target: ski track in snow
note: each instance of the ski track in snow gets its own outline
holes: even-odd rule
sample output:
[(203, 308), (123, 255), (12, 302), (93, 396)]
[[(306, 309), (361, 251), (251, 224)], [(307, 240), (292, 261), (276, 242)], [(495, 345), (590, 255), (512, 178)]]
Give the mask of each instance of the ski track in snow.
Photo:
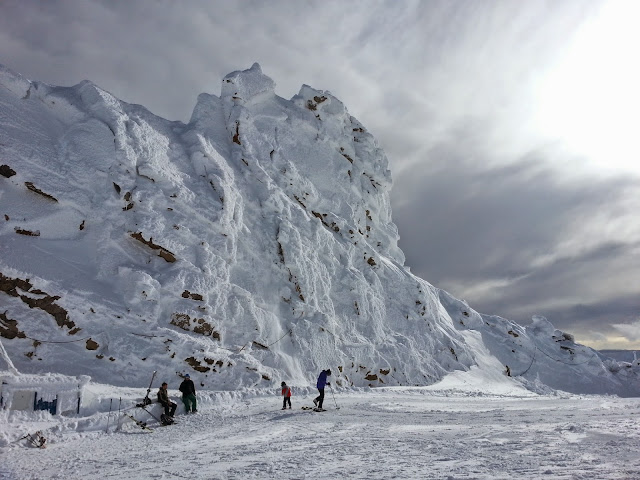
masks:
[(442, 393), (416, 389), (389, 389), (362, 393), (342, 393), (336, 396), (339, 409), (330, 393), (325, 398), (326, 412), (318, 413), (301, 409), (301, 405), (310, 405), (312, 397), (293, 398), (293, 409), (282, 411), (277, 396), (265, 396), (208, 408), (192, 416), (177, 415), (177, 425), (162, 428), (150, 422), (153, 432), (142, 431), (129, 420), (123, 422), (121, 432), (114, 432), (113, 414), (109, 435), (105, 433), (106, 414), (94, 431), (81, 433), (72, 432), (54, 437), (45, 450), (25, 447), (24, 441), (0, 449), (0, 478), (11, 480), (46, 479), (175, 479), (349, 478), (358, 479), (515, 479), (625, 479), (640, 478), (640, 399), (593, 396), (555, 396), (523, 397)]

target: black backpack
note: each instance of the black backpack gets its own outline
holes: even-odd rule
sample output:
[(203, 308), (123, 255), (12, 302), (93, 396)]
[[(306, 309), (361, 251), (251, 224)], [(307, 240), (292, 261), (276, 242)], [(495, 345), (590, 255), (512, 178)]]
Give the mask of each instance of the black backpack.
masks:
[(162, 413), (160, 418), (161, 420), (162, 425), (166, 426), (174, 423), (174, 419), (170, 416), (166, 414)]

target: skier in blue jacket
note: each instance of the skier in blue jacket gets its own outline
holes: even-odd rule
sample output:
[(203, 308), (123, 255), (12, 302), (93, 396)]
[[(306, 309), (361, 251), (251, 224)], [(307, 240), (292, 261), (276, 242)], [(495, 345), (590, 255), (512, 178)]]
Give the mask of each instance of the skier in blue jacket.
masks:
[(324, 397), (324, 391), (325, 385), (330, 385), (330, 382), (327, 381), (327, 377), (331, 375), (331, 370), (327, 369), (322, 371), (319, 376), (317, 382), (317, 387), (319, 392), (319, 396), (314, 399), (313, 402), (317, 409), (322, 409)]

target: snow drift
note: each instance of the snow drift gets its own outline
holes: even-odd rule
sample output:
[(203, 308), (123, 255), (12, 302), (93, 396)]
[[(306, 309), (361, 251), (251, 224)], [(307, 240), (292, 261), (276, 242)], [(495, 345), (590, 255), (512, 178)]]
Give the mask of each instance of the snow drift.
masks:
[(97, 381), (120, 386), (143, 386), (155, 369), (165, 376), (188, 373), (206, 390), (229, 390), (241, 387), (273, 387), (282, 380), (300, 385), (311, 385), (320, 369), (331, 367), (338, 386), (426, 385), (436, 382), (452, 371), (474, 369), (487, 352), (493, 361), (481, 364), (501, 375), (511, 375), (530, 389), (557, 388), (573, 392), (637, 395), (640, 388), (627, 380), (638, 372), (638, 365), (605, 360), (540, 317), (526, 328), (498, 317), (479, 314), (465, 303), (409, 273), (397, 243), (398, 233), (391, 216), (389, 193), (392, 184), (387, 158), (365, 127), (331, 93), (305, 86), (289, 101), (275, 95), (275, 84), (255, 63), (250, 69), (229, 74), (222, 81), (221, 95), (200, 94), (189, 124), (164, 120), (138, 105), (126, 104), (87, 80), (72, 87), (56, 87), (28, 80), (0, 65), (0, 334), (7, 353), (5, 362), (24, 373), (56, 372), (71, 375), (90, 375)]

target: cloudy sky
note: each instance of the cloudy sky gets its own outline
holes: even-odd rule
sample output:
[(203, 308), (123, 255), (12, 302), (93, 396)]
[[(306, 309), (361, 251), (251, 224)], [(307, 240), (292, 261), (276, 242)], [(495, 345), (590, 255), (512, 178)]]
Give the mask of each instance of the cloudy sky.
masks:
[(640, 121), (640, 63), (638, 59), (640, 3), (635, 1), (555, 0), (290, 1), (227, 0), (177, 1), (161, 0), (1, 0), (0, 5), (0, 63), (30, 78), (57, 85), (72, 85), (87, 78), (125, 101), (141, 104), (166, 119), (188, 121), (199, 92), (219, 94), (222, 76), (258, 63), (277, 84), (276, 93), (290, 99), (304, 83), (334, 93), (377, 138), (387, 154), (394, 178), (393, 207), (408, 265), (417, 275), (465, 300), (478, 311), (504, 316), (527, 326), (533, 314), (545, 315), (556, 327), (573, 333), (579, 341), (600, 348), (640, 348)]

